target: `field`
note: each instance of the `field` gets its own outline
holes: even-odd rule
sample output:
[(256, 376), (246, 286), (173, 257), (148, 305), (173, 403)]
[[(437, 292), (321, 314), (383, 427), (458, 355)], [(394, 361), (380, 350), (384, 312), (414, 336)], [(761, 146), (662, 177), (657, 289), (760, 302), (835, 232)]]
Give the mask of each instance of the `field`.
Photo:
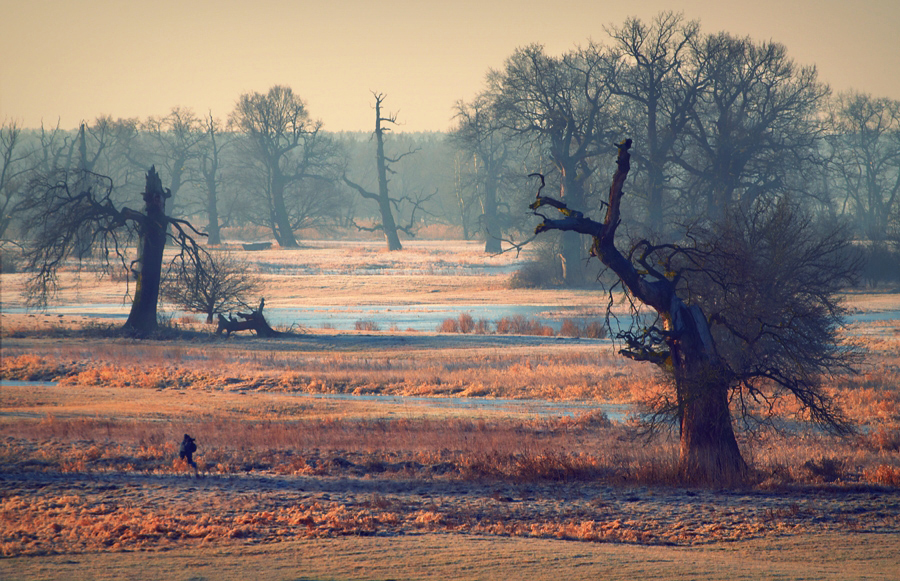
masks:
[[(57, 311), (23, 312), (23, 274), (2, 274), (2, 360), (0, 370), (0, 578), (367, 579), (528, 578), (895, 578), (900, 555), (900, 294), (855, 292), (846, 298), (859, 320), (846, 331), (869, 350), (861, 373), (832, 378), (827, 386), (859, 428), (859, 434), (841, 439), (797, 423), (789, 401), (777, 408), (784, 430), (741, 430), (740, 443), (756, 477), (739, 491), (681, 487), (673, 469), (678, 443), (668, 431), (647, 436), (636, 416), (642, 400), (667, 386), (651, 367), (620, 358), (610, 340), (558, 332), (564, 327), (585, 329), (604, 315), (607, 298), (601, 290), (508, 289), (508, 278), (521, 260), (513, 254), (486, 257), (474, 242), (412, 241), (402, 253), (388, 253), (372, 242), (334, 243), (314, 241), (306, 248), (245, 253), (264, 282), (267, 312), (289, 314), (298, 307), (341, 322), (313, 328), (304, 320), (277, 321), (289, 335), (267, 340), (244, 333), (227, 339), (214, 336), (199, 316), (173, 313), (158, 339), (139, 341), (116, 335), (125, 283), (71, 271)], [(450, 331), (477, 308), (484, 333), (436, 332), (395, 322), (429, 316)], [(178, 443), (185, 432), (198, 439), (197, 472), (177, 457)], [(511, 305), (529, 307), (534, 319), (512, 316)]]

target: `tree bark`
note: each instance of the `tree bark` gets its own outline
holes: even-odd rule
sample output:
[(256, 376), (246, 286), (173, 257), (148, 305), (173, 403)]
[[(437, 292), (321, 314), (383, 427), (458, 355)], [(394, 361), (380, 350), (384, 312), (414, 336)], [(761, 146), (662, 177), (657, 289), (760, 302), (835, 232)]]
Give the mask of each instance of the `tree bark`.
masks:
[(716, 351), (706, 319), (699, 307), (687, 307), (678, 297), (673, 297), (670, 330), (674, 339), (669, 341), (671, 364), (673, 368), (680, 419), (680, 435), (679, 472), (682, 480), (692, 482), (729, 484), (741, 482), (746, 473), (746, 465), (742, 457), (734, 434), (728, 401), (727, 378)]
[(132, 270), (135, 277), (135, 293), (129, 316), (124, 327), (139, 336), (145, 336), (155, 331), (158, 325), (157, 314), (163, 254), (165, 248), (166, 234), (169, 222), (165, 210), (165, 202), (170, 193), (163, 188), (159, 175), (152, 166), (146, 176), (145, 190), (143, 197), (145, 204), (144, 216), (139, 225), (139, 241), (137, 258)]

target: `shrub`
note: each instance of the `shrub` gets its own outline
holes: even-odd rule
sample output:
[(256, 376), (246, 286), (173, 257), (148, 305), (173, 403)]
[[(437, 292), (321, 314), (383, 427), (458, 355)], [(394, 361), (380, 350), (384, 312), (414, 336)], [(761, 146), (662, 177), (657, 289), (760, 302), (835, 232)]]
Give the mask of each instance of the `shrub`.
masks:
[(472, 316), (467, 313), (461, 313), (458, 318), (459, 324), (459, 329), (461, 333), (471, 333), (474, 329), (475, 325)]
[(380, 329), (379, 325), (375, 322), (370, 320), (359, 320), (355, 322), (355, 329), (358, 331), (379, 331)]
[(865, 260), (862, 274), (862, 278), (870, 287), (874, 287), (881, 283), (895, 283), (900, 281), (900, 250), (892, 248), (888, 245), (883, 243), (875, 243), (866, 247), (862, 251)]
[(581, 330), (576, 322), (571, 319), (564, 319), (561, 326), (560, 333), (559, 331), (560, 336), (573, 337), (581, 337)]
[(870, 483), (887, 486), (900, 487), (900, 467), (892, 466), (882, 464), (873, 469), (868, 469), (864, 470), (863, 475), (864, 480)]
[(554, 275), (551, 270), (549, 273), (546, 266), (541, 263), (533, 262), (524, 265), (511, 276), (508, 283), (509, 289), (530, 288), (541, 288), (560, 285), (560, 279), (558, 275)]
[(491, 331), (491, 324), (489, 320), (481, 318), (475, 322), (475, 326), (473, 332), (476, 334), (489, 334)]
[(496, 322), (496, 329), (498, 334), (534, 335), (539, 336), (553, 336), (554, 332), (551, 327), (543, 325), (538, 321), (534, 319), (528, 319), (522, 315), (515, 315), (512, 317), (505, 317)]
[(900, 430), (896, 429), (889, 429), (882, 427), (870, 433), (867, 438), (869, 445), (875, 449), (881, 451), (896, 451), (900, 450)]
[(580, 326), (578, 322), (571, 319), (565, 319), (562, 323), (561, 329), (559, 334), (562, 336), (573, 337), (596, 338), (606, 338), (606, 327), (603, 322), (599, 321), (584, 322)]
[(188, 261), (182, 264), (174, 263), (165, 276), (160, 292), (162, 297), (185, 310), (207, 314), (207, 323), (213, 323), (214, 315), (247, 307), (246, 298), (262, 289), (259, 279), (250, 273), (249, 262), (226, 252), (201, 253), (199, 261)]
[(593, 321), (585, 324), (582, 330), (582, 336), (588, 338), (593, 338), (598, 339), (607, 337), (607, 330), (605, 324), (599, 321)]
[(844, 472), (844, 468), (843, 463), (839, 459), (822, 457), (819, 461), (811, 460), (805, 463), (803, 467), (815, 478), (828, 483), (833, 482), (841, 478)]

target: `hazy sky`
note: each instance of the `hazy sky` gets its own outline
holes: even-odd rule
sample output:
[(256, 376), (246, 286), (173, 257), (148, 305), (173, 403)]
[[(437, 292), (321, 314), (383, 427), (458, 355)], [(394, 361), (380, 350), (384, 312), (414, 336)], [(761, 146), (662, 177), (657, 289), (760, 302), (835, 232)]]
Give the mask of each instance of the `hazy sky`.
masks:
[(605, 40), (604, 25), (621, 23), (630, 15), (649, 21), (659, 10), (682, 10), (688, 19), (699, 19), (704, 32), (726, 31), (760, 40), (775, 40), (788, 46), (789, 55), (801, 64), (817, 64), (821, 78), (837, 90), (855, 89), (900, 100), (900, 0), (799, 0), (630, 0), (477, 0), (154, 0), (0, 0), (0, 119), (16, 118), (26, 127), (61, 124), (67, 128), (104, 113), (119, 117), (163, 115), (175, 105), (226, 118), (240, 94), (251, 91), (265, 92), (273, 84), (287, 84), (306, 101), (313, 116), (322, 119), (327, 130), (371, 130), (373, 125), (372, 89), (386, 94), (388, 110), (398, 112), (405, 131), (448, 129), (455, 101), (473, 97), (482, 87), (487, 69), (500, 67), (515, 48), (536, 41), (553, 53), (560, 53), (590, 39)]

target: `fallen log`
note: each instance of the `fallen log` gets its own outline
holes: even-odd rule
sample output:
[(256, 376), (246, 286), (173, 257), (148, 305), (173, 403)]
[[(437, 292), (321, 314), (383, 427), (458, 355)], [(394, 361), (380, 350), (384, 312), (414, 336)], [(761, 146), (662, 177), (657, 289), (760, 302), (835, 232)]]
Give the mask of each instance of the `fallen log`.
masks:
[(266, 320), (262, 312), (264, 307), (264, 298), (262, 298), (258, 308), (250, 313), (236, 313), (243, 320), (230, 316), (227, 318), (221, 314), (218, 315), (218, 324), (216, 334), (221, 334), (222, 330), (226, 332), (226, 337), (229, 337), (231, 333), (246, 330), (253, 330), (258, 336), (267, 337), (275, 337), (281, 334), (270, 326)]
[(268, 249), (272, 247), (272, 242), (254, 242), (250, 243), (242, 243), (243, 249), (249, 251), (259, 251)]

